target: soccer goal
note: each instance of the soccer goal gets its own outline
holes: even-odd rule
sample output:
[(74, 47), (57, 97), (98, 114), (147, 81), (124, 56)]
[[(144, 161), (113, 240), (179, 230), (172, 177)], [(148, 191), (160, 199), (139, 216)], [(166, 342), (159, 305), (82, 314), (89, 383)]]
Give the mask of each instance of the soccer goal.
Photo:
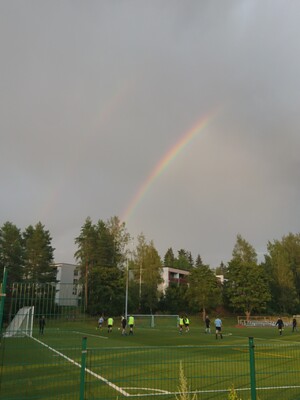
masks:
[(179, 317), (178, 315), (164, 315), (142, 314), (134, 314), (132, 315), (135, 319), (135, 325), (139, 327), (152, 327), (150, 328), (159, 327), (178, 327)]
[(19, 309), (17, 313), (13, 319), (8, 326), (4, 334), (4, 337), (15, 337), (32, 336), (33, 327), (34, 307), (35, 306), (26, 306), (28, 307), (23, 307)]
[[(252, 316), (247, 319), (245, 316), (238, 316), (238, 325), (240, 325), (248, 327), (274, 327), (276, 326), (276, 322), (278, 318), (277, 316)], [(285, 326), (291, 326), (292, 324), (292, 319), (289, 317), (282, 317)]]

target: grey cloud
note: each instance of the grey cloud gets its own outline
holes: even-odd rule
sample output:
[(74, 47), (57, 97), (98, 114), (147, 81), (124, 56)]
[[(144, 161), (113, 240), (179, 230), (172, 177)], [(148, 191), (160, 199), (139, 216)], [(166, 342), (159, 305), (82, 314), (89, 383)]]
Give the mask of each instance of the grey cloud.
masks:
[(22, 227), (41, 219), (54, 237), (57, 261), (71, 262), (74, 250), (74, 238), (88, 215), (97, 220), (121, 214), (159, 161), (202, 116), (220, 106), (220, 111), (214, 119), (169, 165), (153, 183), (127, 222), (129, 231), (136, 235), (142, 231), (164, 252), (169, 247), (190, 249), (194, 255), (200, 253), (203, 261), (215, 265), (230, 258), (236, 235), (240, 233), (262, 253), (268, 240), (280, 237), (290, 231), (298, 232), (299, 202), (299, 78), (299, 27), (300, 5), (296, 2), (268, 1), (186, 1), (142, 2), (133, 0), (126, 2), (2, 2), (0, 8), (1, 73), (0, 78), (0, 176), (3, 196), (0, 201), (2, 222), (9, 220)]

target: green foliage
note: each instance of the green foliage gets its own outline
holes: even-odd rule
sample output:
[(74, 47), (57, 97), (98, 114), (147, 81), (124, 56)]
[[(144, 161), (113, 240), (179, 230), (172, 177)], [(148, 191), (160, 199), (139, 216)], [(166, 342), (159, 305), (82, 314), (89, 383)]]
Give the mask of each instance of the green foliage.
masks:
[(222, 261), (219, 266), (220, 267), (217, 267), (215, 271), (216, 275), (225, 275), (227, 271), (227, 267), (226, 266), (223, 262), (224, 261)]
[(175, 283), (171, 283), (166, 290), (166, 291), (159, 304), (160, 311), (165, 311), (171, 314), (177, 314), (184, 310), (188, 310), (188, 305), (186, 297), (186, 293), (189, 286), (182, 284), (179, 285)]
[[(110, 314), (123, 312), (125, 286), (125, 282), (123, 274), (125, 259), (125, 248), (129, 241), (130, 237), (127, 233), (124, 224), (120, 224), (118, 218), (114, 217), (106, 222), (99, 220), (97, 224), (93, 224), (91, 219), (87, 218), (81, 229), (80, 235), (74, 240), (78, 247), (75, 253), (75, 257), (80, 266), (82, 283), (84, 283), (85, 291), (84, 295), (85, 299), (85, 307), (88, 312), (92, 314), (106, 310)], [(122, 301), (120, 298), (122, 293)]]
[(280, 241), (277, 240), (272, 243), (268, 243), (268, 254), (265, 258), (265, 267), (270, 277), (270, 284), (272, 296), (271, 307), (277, 309), (281, 312), (286, 313), (295, 313), (300, 311), (299, 305), (300, 293), (300, 235), (289, 234)]
[(229, 262), (226, 276), (225, 291), (230, 304), (235, 311), (242, 311), (249, 315), (254, 311), (260, 311), (265, 309), (267, 303), (270, 299), (270, 292), (265, 271), (262, 266), (257, 264), (257, 256), (252, 246), (248, 243), (238, 234), (236, 244), (233, 251), (233, 259)]
[(21, 281), (23, 277), (23, 267), (24, 249), (22, 237), (20, 230), (14, 225), (10, 222), (6, 222), (0, 229), (0, 276), (2, 280), (4, 266), (7, 267), (9, 272), (7, 284), (8, 286), (13, 282), (17, 281)]
[(42, 283), (49, 282), (56, 282), (56, 270), (53, 266), (54, 255), (54, 249), (51, 245), (52, 239), (48, 230), (47, 231), (40, 221), (34, 227), (30, 225), (23, 234), (24, 248), (24, 274), (25, 280)]
[(267, 303), (270, 299), (270, 292), (265, 272), (262, 266), (257, 264), (257, 257), (255, 251), (252, 246), (248, 243), (239, 234), (232, 254), (233, 257), (229, 263), (226, 278), (225, 291), (230, 304), (235, 311), (241, 311), (249, 315), (254, 311), (261, 311), (265, 309)]
[(157, 308), (159, 297), (158, 286), (162, 281), (161, 275), (162, 269), (162, 265), (161, 260), (153, 242), (147, 243), (145, 236), (141, 233), (138, 237), (138, 244), (131, 263), (131, 267), (134, 279), (139, 285), (139, 311), (149, 313), (155, 312)]
[(219, 304), (220, 304), (221, 294), (221, 288), (220, 284), (213, 271), (206, 265), (202, 264), (192, 270), (189, 276), (189, 287), (187, 291), (187, 298), (192, 311), (197, 311), (204, 310), (208, 308), (212, 308)]
[(172, 248), (169, 248), (166, 253), (164, 257), (164, 263), (163, 261), (164, 267), (169, 267), (174, 268), (175, 258)]
[(232, 254), (232, 258), (240, 263), (247, 264), (256, 264), (257, 262), (257, 255), (254, 248), (244, 239), (242, 237), (239, 233), (237, 237), (236, 243), (233, 250)]
[(196, 259), (195, 266), (195, 267), (199, 267), (203, 265), (203, 263), (200, 255), (198, 254)]
[(123, 313), (124, 307), (124, 294), (123, 273), (116, 267), (112, 267), (98, 266), (93, 268), (88, 277), (89, 281), (88, 303), (88, 307), (87, 311), (91, 314), (119, 315)]
[(193, 265), (193, 259), (191, 253), (191, 252), (182, 249), (178, 251), (178, 256), (174, 261), (174, 268), (190, 271), (192, 269)]

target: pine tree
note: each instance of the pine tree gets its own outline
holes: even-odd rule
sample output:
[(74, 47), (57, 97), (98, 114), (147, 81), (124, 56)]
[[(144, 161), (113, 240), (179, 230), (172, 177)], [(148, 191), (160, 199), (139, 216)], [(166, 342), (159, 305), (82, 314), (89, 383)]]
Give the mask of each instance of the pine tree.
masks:
[(175, 257), (173, 252), (172, 248), (169, 248), (166, 253), (164, 257), (164, 267), (169, 267), (174, 268)]
[(266, 305), (270, 298), (269, 286), (267, 282), (267, 277), (262, 266), (257, 264), (257, 256), (253, 247), (244, 239), (239, 235), (237, 235), (237, 240), (232, 253), (232, 258), (228, 265), (228, 270), (226, 274), (226, 280), (225, 287), (226, 295), (229, 300), (229, 303), (235, 311), (244, 311), (248, 319), (253, 311), (260, 311), (266, 308)]
[(4, 266), (8, 269), (8, 279), (7, 283), (9, 287), (9, 284), (15, 282), (19, 282), (23, 279), (24, 267), (23, 269), (24, 257), (24, 252), (22, 236), (21, 231), (15, 225), (10, 222), (6, 222), (0, 229), (0, 275), (2, 279)]
[(24, 276), (25, 280), (39, 283), (52, 282), (56, 282), (56, 270), (53, 265), (54, 253), (54, 249), (51, 245), (52, 239), (48, 230), (47, 231), (40, 221), (34, 227), (30, 225), (26, 229), (23, 234), (24, 246)]

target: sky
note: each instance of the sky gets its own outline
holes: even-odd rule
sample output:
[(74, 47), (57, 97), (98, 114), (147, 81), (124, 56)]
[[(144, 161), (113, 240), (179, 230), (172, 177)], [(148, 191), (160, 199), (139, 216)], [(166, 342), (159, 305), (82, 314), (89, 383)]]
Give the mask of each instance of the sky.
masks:
[(199, 254), (204, 263), (214, 267), (230, 261), (238, 233), (252, 245), (261, 259), (266, 254), (268, 241), (279, 240), (288, 233), (300, 233), (300, 39), (300, 2), (291, 0), (0, 0), (0, 184), (0, 227), (8, 220), (22, 230), (41, 221), (50, 234), (56, 262), (74, 263), (75, 240), (88, 216), (95, 222), (118, 216), (134, 239), (142, 232), (148, 241), (152, 240), (162, 258), (170, 246), (176, 255), (179, 249), (189, 250), (194, 258)]

